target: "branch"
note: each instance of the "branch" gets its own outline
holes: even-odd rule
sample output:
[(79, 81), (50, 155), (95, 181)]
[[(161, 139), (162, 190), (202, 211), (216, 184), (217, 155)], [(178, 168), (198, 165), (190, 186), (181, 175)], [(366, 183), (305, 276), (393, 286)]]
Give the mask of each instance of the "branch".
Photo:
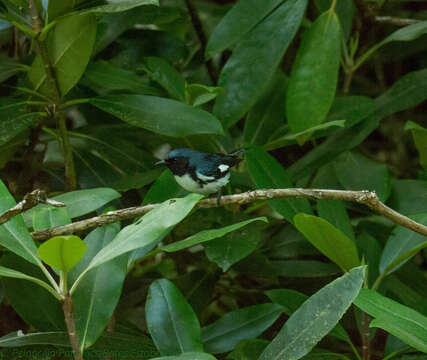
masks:
[[(288, 189), (271, 189), (250, 191), (245, 193), (222, 196), (218, 206), (216, 198), (201, 199), (196, 205), (196, 208), (208, 208), (233, 204), (245, 204), (260, 200), (264, 200), (282, 198), (305, 198), (315, 200), (325, 199), (334, 200), (341, 200), (359, 203), (367, 206), (376, 212), (390, 219), (396, 223), (426, 236), (427, 236), (427, 226), (420, 224), (388, 207), (380, 201), (375, 192), (369, 191), (352, 191), (312, 189), (294, 188)], [(55, 236), (73, 233), (128, 219), (140, 217), (153, 209), (160, 204), (152, 204), (144, 206), (128, 208), (109, 212), (105, 214), (88, 219), (76, 222), (71, 224), (38, 231), (31, 234), (35, 240), (45, 240)]]
[[(185, 0), (190, 16), (192, 23), (200, 42), (202, 55), (204, 58), (207, 43), (207, 39), (205, 33), (203, 29), (202, 23), (198, 14), (197, 9), (194, 3), (194, 0)], [(213, 63), (212, 59), (206, 60), (206, 65), (211, 81), (215, 84), (217, 84), (218, 78), (216, 70)]]
[(42, 190), (36, 189), (30, 193), (26, 194), (23, 200), (13, 207), (0, 215), (0, 225), (8, 221), (15, 216), (27, 210), (32, 208), (41, 203), (43, 204), (50, 205), (56, 207), (64, 207), (65, 205), (64, 203), (53, 200), (47, 198), (46, 192)]
[(404, 26), (411, 25), (415, 24), (419, 22), (419, 20), (406, 18), (399, 18), (388, 16), (376, 16), (375, 15), (374, 20), (379, 23), (385, 23), (394, 25), (399, 26)]

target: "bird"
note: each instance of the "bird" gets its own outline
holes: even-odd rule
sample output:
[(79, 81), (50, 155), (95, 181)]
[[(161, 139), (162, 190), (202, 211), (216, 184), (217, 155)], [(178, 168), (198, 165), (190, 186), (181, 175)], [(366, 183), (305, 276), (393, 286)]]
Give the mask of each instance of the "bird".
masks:
[(180, 148), (172, 150), (168, 155), (167, 158), (156, 163), (156, 165), (165, 165), (171, 170), (177, 183), (187, 191), (202, 194), (208, 194), (217, 193), (217, 203), (220, 204), (221, 188), (228, 184), (230, 177), (230, 168), (238, 164), (241, 160), (237, 156), (245, 151), (245, 149), (240, 149), (228, 154), (206, 153), (186, 148)]

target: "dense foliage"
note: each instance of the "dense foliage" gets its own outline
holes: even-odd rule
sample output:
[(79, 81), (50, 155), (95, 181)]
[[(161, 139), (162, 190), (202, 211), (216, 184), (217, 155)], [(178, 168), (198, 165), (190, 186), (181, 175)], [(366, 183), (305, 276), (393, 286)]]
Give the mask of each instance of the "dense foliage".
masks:
[[(383, 203), (421, 224), (427, 225), (427, 123), (425, 118), (427, 93), (427, 5), (421, 0), (196, 0), (0, 0), (0, 214), (8, 210), (34, 189), (43, 189), (51, 199), (65, 203), (65, 207), (38, 205), (0, 225), (0, 336), (0, 354), (7, 359), (139, 359), (214, 360), (368, 359), (424, 360), (427, 353), (427, 328), (426, 237), (374, 212), (364, 205), (341, 200), (296, 198), (263, 200), (202, 209), (195, 206), (204, 196), (188, 193), (179, 187), (170, 171), (153, 165), (173, 148), (186, 147), (208, 152), (227, 153), (239, 148), (247, 149), (224, 192), (231, 194), (257, 189), (306, 188), (346, 190), (374, 190)], [(161, 203), (142, 217), (93, 227), (87, 230), (40, 240), (38, 231), (85, 220), (116, 209)]]

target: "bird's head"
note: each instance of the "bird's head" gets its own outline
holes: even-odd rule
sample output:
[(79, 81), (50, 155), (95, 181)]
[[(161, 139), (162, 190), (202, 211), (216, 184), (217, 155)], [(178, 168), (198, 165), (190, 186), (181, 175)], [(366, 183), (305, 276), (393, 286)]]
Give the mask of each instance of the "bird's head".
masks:
[(189, 165), (191, 157), (194, 156), (193, 151), (189, 149), (175, 149), (169, 153), (167, 158), (156, 163), (155, 165), (164, 165), (168, 167), (175, 175), (180, 176), (184, 175), (188, 170)]

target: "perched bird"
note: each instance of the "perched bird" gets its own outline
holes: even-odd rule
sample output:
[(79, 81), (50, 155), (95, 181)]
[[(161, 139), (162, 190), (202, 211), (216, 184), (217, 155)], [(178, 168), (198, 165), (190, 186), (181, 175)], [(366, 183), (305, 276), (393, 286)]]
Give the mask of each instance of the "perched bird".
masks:
[(241, 149), (227, 155), (205, 153), (189, 149), (184, 148), (172, 150), (166, 159), (155, 164), (164, 164), (171, 170), (174, 175), (175, 179), (179, 185), (188, 191), (203, 194), (218, 193), (218, 204), (220, 197), (220, 189), (229, 182), (230, 176), (230, 168), (238, 164), (241, 160), (236, 156), (245, 151)]

